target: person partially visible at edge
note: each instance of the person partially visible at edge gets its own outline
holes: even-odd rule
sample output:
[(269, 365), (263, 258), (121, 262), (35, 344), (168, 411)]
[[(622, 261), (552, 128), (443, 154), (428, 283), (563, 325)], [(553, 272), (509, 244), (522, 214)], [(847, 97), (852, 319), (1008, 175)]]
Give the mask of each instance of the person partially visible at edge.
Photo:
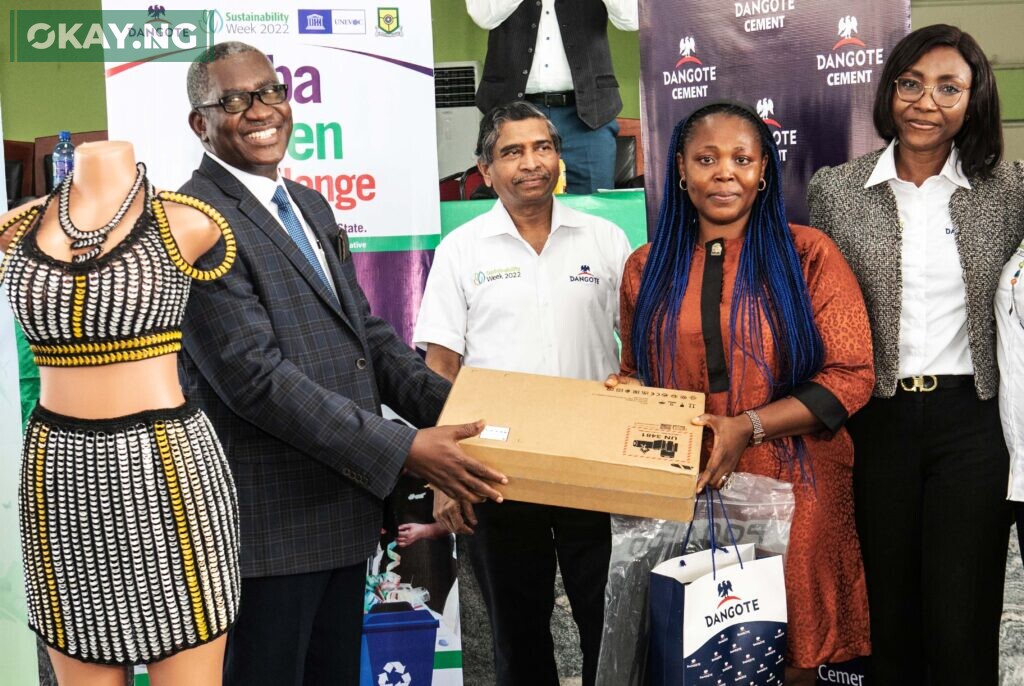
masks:
[(796, 500), (785, 570), (788, 616), (786, 685), (815, 684), (815, 668), (825, 662), (841, 662), (871, 653), (866, 586), (854, 521), (852, 483), (853, 446), (844, 424), (868, 399), (873, 383), (870, 335), (865, 307), (852, 272), (833, 242), (816, 229), (786, 223), (778, 153), (768, 128), (751, 108), (741, 103), (719, 102), (702, 107), (675, 127), (671, 140), (664, 195), (653, 242), (633, 252), (626, 265), (621, 292), (623, 341), (621, 373), (608, 379), (609, 386), (625, 382), (706, 392), (706, 413), (693, 420), (706, 428), (697, 490), (727, 488), (735, 470), (792, 481)]
[[(571, 209), (553, 198), (559, 171), (560, 136), (550, 120), (533, 104), (519, 101), (494, 108), (482, 119), (476, 152), (480, 172), (500, 198), (491, 210), (447, 235), (436, 250), (413, 338), (426, 352), (426, 364), (451, 380), (462, 365), (601, 381), (618, 367), (618, 288), (630, 245), (622, 229), (609, 221)], [(604, 593), (611, 548), (609, 514), (507, 500), (501, 507), (454, 501), (439, 494), (435, 498), (436, 517), (457, 533), (473, 533), (468, 548), (491, 621), (497, 685), (531, 684), (556, 686), (559, 682), (550, 628), (557, 561), (580, 635), (584, 684), (594, 684), (603, 622)]]
[[(807, 190), (811, 221), (835, 240), (861, 284), (871, 321), (876, 378), (872, 399), (850, 424), (857, 455), (854, 477), (857, 521), (865, 561), (872, 618), (872, 681), (882, 684), (998, 683), (998, 639), (1011, 508), (1005, 502), (1008, 456), (1000, 425), (993, 299), (1001, 270), (1024, 234), (1024, 168), (1000, 161), (1003, 149), (996, 83), (988, 61), (974, 38), (951, 25), (932, 25), (910, 32), (890, 53), (878, 83), (873, 114), (875, 127), (887, 146), (837, 167), (817, 170)], [(962, 660), (963, 646), (970, 646), (971, 660)]]
[(636, 31), (638, 27), (638, 0), (466, 0), (466, 9), (475, 24), (489, 32), (485, 64), (476, 97), (477, 106), (485, 113), (497, 106), (518, 100), (526, 100), (536, 105), (555, 126), (562, 139), (568, 194), (586, 194), (615, 186), (616, 137), (620, 129), (616, 117), (623, 107), (612, 63), (607, 31), (609, 21), (619, 30)]
[(186, 311), (180, 375), (191, 396), (206, 410), (222, 441), (239, 491), (243, 607), (229, 637), (224, 672), (227, 685), (358, 684), (366, 560), (375, 550), (382, 520), (382, 503), (404, 469), (459, 499), (476, 502), (501, 496), (494, 488), (505, 477), (464, 455), (456, 441), (477, 434), (483, 424), (416, 429), (380, 417), (383, 402), (420, 428), (433, 426), (450, 389), (450, 382), (431, 372), (385, 321), (373, 316), (355, 275), (345, 232), (339, 233), (331, 207), (321, 195), (278, 174), (293, 124), (286, 90), (265, 55), (242, 42), (216, 44), (211, 59), (193, 62), (188, 74), (189, 124), (207, 152), (183, 190), (219, 209), (234, 229), (238, 241), (235, 268), (223, 279), (194, 288)]

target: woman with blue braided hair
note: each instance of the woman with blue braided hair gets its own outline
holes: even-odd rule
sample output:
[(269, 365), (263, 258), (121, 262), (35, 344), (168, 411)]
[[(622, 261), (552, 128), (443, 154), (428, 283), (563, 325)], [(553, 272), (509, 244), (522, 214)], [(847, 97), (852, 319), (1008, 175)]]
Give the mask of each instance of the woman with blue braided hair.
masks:
[(852, 272), (832, 241), (815, 229), (787, 224), (780, 180), (780, 161), (770, 131), (748, 106), (730, 101), (708, 104), (677, 125), (672, 135), (665, 189), (653, 242), (638, 249), (626, 263), (621, 292), (623, 343), (621, 374), (608, 380), (609, 385), (626, 382), (706, 392), (708, 412), (694, 420), (706, 428), (698, 488), (727, 488), (733, 471), (751, 472), (793, 482), (796, 505), (785, 569), (789, 623), (786, 684), (814, 684), (814, 667), (869, 654), (870, 648), (866, 585), (854, 520), (852, 486), (853, 447), (843, 422), (869, 399), (873, 382), (870, 330), (863, 300)]

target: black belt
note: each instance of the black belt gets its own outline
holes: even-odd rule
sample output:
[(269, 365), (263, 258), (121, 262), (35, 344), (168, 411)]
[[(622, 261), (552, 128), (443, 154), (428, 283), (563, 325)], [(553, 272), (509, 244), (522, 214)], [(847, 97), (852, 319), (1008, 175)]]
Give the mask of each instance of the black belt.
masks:
[(908, 392), (928, 392), (974, 385), (974, 375), (923, 375), (922, 376), (908, 377), (898, 380), (897, 389)]
[(549, 107), (563, 107), (575, 105), (575, 96), (574, 91), (565, 91), (563, 92), (553, 92), (531, 93), (525, 95), (524, 99), (530, 102), (540, 104)]

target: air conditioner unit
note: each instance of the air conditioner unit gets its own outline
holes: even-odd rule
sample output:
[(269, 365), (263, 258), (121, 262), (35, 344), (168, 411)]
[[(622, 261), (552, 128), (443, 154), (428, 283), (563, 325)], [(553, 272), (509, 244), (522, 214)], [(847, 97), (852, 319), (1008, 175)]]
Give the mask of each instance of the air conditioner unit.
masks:
[(473, 61), (440, 63), (435, 65), (435, 97), (439, 179), (466, 169), (477, 162), (474, 153), (481, 115), (475, 104), (475, 95), (479, 79), (479, 63)]

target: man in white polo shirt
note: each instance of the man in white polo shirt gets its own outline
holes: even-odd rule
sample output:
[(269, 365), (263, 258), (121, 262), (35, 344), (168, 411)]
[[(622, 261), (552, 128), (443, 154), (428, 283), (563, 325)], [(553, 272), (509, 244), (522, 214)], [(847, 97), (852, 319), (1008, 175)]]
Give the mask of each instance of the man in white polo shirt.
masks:
[[(415, 344), (425, 349), (428, 367), (452, 380), (462, 365), (597, 380), (619, 369), (617, 340), (619, 287), (623, 265), (631, 250), (624, 232), (612, 222), (567, 208), (552, 197), (559, 170), (560, 139), (552, 123), (531, 103), (515, 102), (492, 109), (482, 120), (476, 153), (483, 178), (500, 197), (493, 209), (453, 231), (437, 248), (414, 334)], [(454, 502), (435, 493), (435, 516), (453, 532), (474, 534), (470, 555), (491, 618), (497, 685), (558, 686), (549, 625), (554, 601), (554, 582), (557, 559), (581, 639), (584, 684), (594, 684), (603, 619), (603, 597), (610, 551), (609, 516), (603, 513), (508, 501), (497, 507)]]

